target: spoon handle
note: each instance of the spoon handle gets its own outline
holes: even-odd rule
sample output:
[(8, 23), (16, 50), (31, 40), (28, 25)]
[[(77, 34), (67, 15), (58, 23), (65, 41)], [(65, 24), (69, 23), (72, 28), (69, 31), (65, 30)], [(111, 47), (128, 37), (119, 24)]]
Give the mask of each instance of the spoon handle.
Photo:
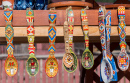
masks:
[(72, 49), (72, 45), (73, 39), (73, 35), (74, 23), (74, 14), (72, 9), (71, 7), (68, 11), (68, 21), (69, 33), (69, 47), (71, 51)]
[(88, 35), (89, 33), (88, 29), (89, 29), (88, 25), (88, 21), (86, 11), (87, 10), (83, 9), (81, 10), (81, 14), (82, 24), (83, 30), (85, 37), (84, 36), (86, 48), (89, 49), (89, 39)]
[(5, 48), (7, 48), (8, 56), (13, 56), (13, 52), (14, 48), (13, 44), (14, 30), (12, 24), (13, 11), (11, 10), (13, 10), (12, 7), (11, 8), (12, 4), (11, 6), (6, 5), (4, 5), (4, 17), (6, 22), (5, 33), (7, 43), (7, 47)]
[(119, 25), (119, 32), (120, 40), (120, 44), (121, 52), (126, 52), (125, 48), (126, 50), (126, 40), (125, 42), (126, 34), (126, 30), (125, 26), (126, 28), (125, 19), (125, 7), (124, 6), (120, 6), (119, 5), (118, 10), (119, 23), (118, 27)]
[(31, 11), (31, 8), (27, 8), (26, 13), (26, 18), (28, 25), (27, 29), (27, 33), (29, 45), (28, 49), (29, 51), (29, 55), (30, 57), (34, 57), (35, 56), (35, 52), (34, 41), (35, 30), (33, 26), (34, 17), (34, 13), (32, 9)]
[(107, 44), (106, 49), (107, 56), (111, 61), (112, 59), (112, 55), (110, 51), (110, 40), (111, 26), (111, 11), (108, 11), (105, 17), (105, 21), (106, 29), (105, 27), (106, 31), (106, 37), (107, 43), (106, 46)]
[(55, 29), (56, 19), (57, 15), (55, 10), (50, 10), (49, 15), (49, 22), (50, 26), (48, 30), (49, 43), (49, 47), (48, 50), (50, 55), (54, 55), (55, 51), (55, 47), (56, 33), (56, 27)]
[[(105, 32), (105, 21), (104, 23), (105, 15), (105, 7), (101, 6), (99, 9), (99, 25), (100, 37), (102, 49), (102, 51), (106, 51), (106, 45)], [(104, 56), (105, 59), (106, 54), (102, 56)]]

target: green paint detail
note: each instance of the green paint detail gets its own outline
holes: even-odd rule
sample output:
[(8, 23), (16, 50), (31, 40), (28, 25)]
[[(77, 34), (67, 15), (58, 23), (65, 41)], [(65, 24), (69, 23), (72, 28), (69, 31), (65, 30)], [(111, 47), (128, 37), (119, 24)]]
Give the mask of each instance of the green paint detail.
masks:
[[(34, 57), (29, 57), (26, 63), (26, 70), (27, 72), (30, 76), (34, 76), (38, 73), (39, 69), (39, 64), (36, 58)], [(31, 66), (28, 65), (31, 63), (31, 60), (32, 58), (34, 63), (35, 61), (36, 65), (34, 74), (32, 74), (31, 70)]]
[(4, 5), (4, 10), (7, 10), (9, 8), (10, 11), (13, 10), (10, 6), (6, 5), (5, 7)]
[[(34, 17), (34, 11), (30, 9), (29, 8), (26, 12), (26, 16), (28, 17), (31, 16), (29, 17)], [(33, 13), (29, 15), (30, 10), (32, 12)]]
[[(94, 63), (94, 59), (93, 55), (89, 49), (85, 49), (84, 53), (83, 51), (82, 60), (82, 66), (86, 69), (91, 69), (93, 67)], [(86, 66), (85, 63), (88, 63), (89, 66)], [(85, 58), (88, 58), (86, 61)], [(86, 55), (87, 53), (87, 57)]]
[(74, 59), (74, 66), (73, 64), (71, 68), (67, 68), (63, 63), (65, 69), (68, 73), (72, 73), (77, 69), (78, 63), (77, 56), (71, 51), (70, 53), (73, 55)]
[[(68, 12), (68, 17), (74, 17), (74, 14), (72, 9), (69, 9)], [(69, 13), (72, 12), (71, 14)]]
[(30, 58), (33, 57), (35, 58), (35, 54), (31, 53), (29, 56)]

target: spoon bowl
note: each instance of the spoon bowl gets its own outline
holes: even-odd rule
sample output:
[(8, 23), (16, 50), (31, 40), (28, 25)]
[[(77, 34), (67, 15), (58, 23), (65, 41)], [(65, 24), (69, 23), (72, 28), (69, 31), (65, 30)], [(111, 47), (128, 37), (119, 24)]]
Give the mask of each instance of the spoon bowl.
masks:
[(102, 80), (106, 83), (110, 82), (112, 78), (113, 72), (112, 67), (108, 60), (104, 54), (103, 52), (103, 59), (101, 63), (101, 72)]
[(50, 56), (50, 54), (45, 64), (45, 71), (48, 77), (52, 77), (56, 76), (56, 75), (58, 71), (58, 63), (55, 57), (56, 56)]
[(63, 57), (63, 62), (66, 67), (69, 68), (74, 64), (74, 58), (72, 54), (70, 53), (65, 53)]
[(5, 72), (8, 74), (6, 75), (13, 76), (17, 73), (18, 68), (18, 64), (16, 58), (13, 56), (8, 56), (5, 62)]
[(85, 49), (84, 53), (83, 51), (82, 60), (82, 66), (86, 69), (91, 69), (93, 67), (94, 63), (94, 59), (93, 55), (89, 49)]
[(37, 59), (35, 58), (37, 57), (29, 57), (26, 63), (26, 69), (27, 73), (31, 76), (34, 76), (38, 73), (39, 69), (39, 64)]
[(105, 71), (103, 72), (101, 72), (102, 77), (104, 82), (106, 83), (110, 82), (111, 78), (112, 77), (110, 73), (112, 72), (110, 69), (110, 65), (109, 64), (106, 60), (102, 60), (101, 67), (101, 71)]
[(119, 68), (123, 71), (126, 71), (128, 69), (129, 65), (129, 58), (128, 54), (124, 52), (120, 52), (120, 53), (117, 60)]
[(70, 53), (73, 57), (74, 60), (72, 66), (70, 68), (66, 67), (64, 63), (63, 62), (65, 70), (70, 73), (74, 72), (77, 68), (78, 62), (77, 57), (71, 50)]

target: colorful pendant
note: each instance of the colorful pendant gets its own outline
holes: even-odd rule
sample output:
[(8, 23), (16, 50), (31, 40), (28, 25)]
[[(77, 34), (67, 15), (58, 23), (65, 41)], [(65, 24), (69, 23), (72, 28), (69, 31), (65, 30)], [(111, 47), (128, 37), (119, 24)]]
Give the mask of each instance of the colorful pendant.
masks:
[(34, 76), (38, 73), (39, 69), (39, 64), (37, 58), (35, 56), (35, 49), (34, 44), (35, 30), (33, 26), (34, 17), (34, 13), (32, 9), (31, 11), (31, 8), (27, 8), (26, 13), (26, 17), (28, 25), (27, 29), (27, 33), (29, 45), (28, 49), (29, 51), (29, 57), (26, 63), (26, 69), (27, 73), (31, 76)]
[(13, 10), (13, 2), (14, 4), (13, 0), (3, 0), (2, 5), (3, 3), (4, 9), (4, 15), (6, 23), (5, 31), (5, 35), (7, 43), (7, 50), (8, 56), (5, 62), (5, 72), (8, 74), (6, 75), (13, 76), (17, 73), (18, 68), (18, 64), (17, 61), (13, 55), (14, 45), (13, 47), (13, 42), (14, 32), (12, 24)]
[(126, 50), (126, 45), (127, 45), (125, 41), (126, 35), (126, 30), (125, 26), (126, 28), (125, 19), (125, 7), (123, 6), (119, 6), (118, 9), (119, 25), (118, 24), (119, 28), (119, 32), (120, 40), (120, 45), (121, 51), (119, 55), (117, 60), (119, 68), (123, 71), (126, 71), (128, 69), (129, 65), (129, 58), (128, 53), (127, 55), (125, 48)]
[(48, 77), (53, 77), (57, 75), (58, 69), (58, 63), (54, 55), (55, 53), (55, 46), (56, 34), (56, 30), (55, 26), (56, 20), (57, 15), (55, 10), (50, 10), (49, 14), (48, 18), (49, 16), (49, 20), (50, 26), (48, 30), (49, 44), (49, 49), (48, 47), (49, 55), (49, 56), (45, 64), (45, 71)]
[(88, 29), (89, 31), (88, 22), (86, 11), (87, 10), (83, 9), (82, 8), (81, 13), (82, 25), (83, 29), (85, 42), (86, 48), (82, 55), (82, 65), (85, 69), (89, 69), (93, 67), (94, 63), (94, 59), (93, 55), (89, 49), (89, 35), (88, 37), (89, 32)]

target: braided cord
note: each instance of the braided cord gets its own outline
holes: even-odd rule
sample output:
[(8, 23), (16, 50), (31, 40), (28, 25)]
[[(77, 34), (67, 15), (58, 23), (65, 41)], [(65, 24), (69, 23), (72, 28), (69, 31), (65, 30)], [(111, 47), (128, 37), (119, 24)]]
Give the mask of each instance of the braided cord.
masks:
[(50, 10), (49, 15), (49, 22), (50, 26), (48, 30), (49, 43), (49, 47), (48, 50), (50, 55), (54, 55), (55, 51), (55, 46), (56, 34), (56, 30), (55, 26), (56, 20), (57, 15), (55, 10)]
[(28, 49), (29, 51), (29, 55), (31, 56), (35, 56), (35, 51), (34, 40), (35, 34), (35, 30), (33, 26), (34, 17), (34, 13), (33, 10), (32, 10), (29, 8), (27, 8), (26, 14), (26, 18), (28, 25), (27, 29), (27, 33), (29, 45)]
[(69, 35), (68, 24), (68, 20), (67, 22), (68, 18), (68, 12), (69, 6), (66, 10), (66, 19), (64, 23), (64, 26), (63, 31), (64, 35), (65, 47), (65, 52), (68, 53), (69, 53)]

